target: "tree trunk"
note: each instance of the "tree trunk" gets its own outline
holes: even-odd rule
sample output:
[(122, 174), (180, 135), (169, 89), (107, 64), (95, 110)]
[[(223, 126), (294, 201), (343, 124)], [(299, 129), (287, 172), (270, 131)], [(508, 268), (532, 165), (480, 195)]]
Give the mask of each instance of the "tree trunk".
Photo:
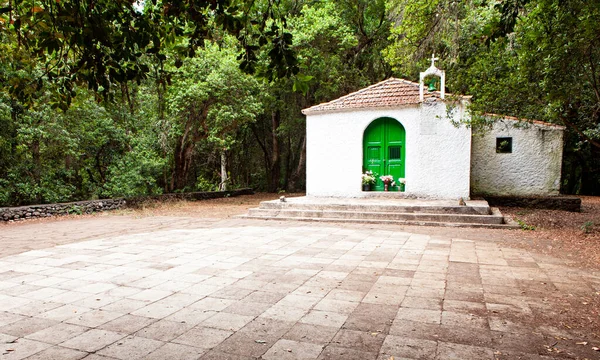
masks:
[(290, 136), (288, 135), (287, 139), (287, 143), (286, 154), (287, 152), (285, 163), (285, 171), (283, 185), (283, 189), (289, 190), (288, 186), (290, 179), (291, 173), (292, 163), (294, 156), (294, 155), (292, 151), (292, 140)]
[[(34, 165), (33, 172), (33, 177), (35, 182), (38, 187), (41, 187), (41, 162), (40, 147), (40, 143), (39, 139), (35, 139), (32, 144), (31, 150), (32, 148), (33, 167)], [(35, 197), (36, 197), (36, 203), (42, 203), (43, 201), (41, 194), (37, 193)]]
[(600, 190), (599, 181), (597, 177), (597, 168), (595, 168), (595, 164), (594, 159), (600, 158), (600, 149), (590, 145), (590, 156), (586, 159), (582, 159), (581, 164), (581, 182), (580, 195), (591, 195), (595, 196), (600, 195)]
[(281, 167), (280, 153), (279, 140), (277, 135), (277, 131), (279, 127), (280, 123), (280, 117), (281, 115), (279, 110), (272, 112), (271, 127), (271, 148), (272, 148), (268, 181), (268, 191), (272, 192), (276, 192), (279, 190), (279, 186)]
[(180, 138), (175, 148), (175, 159), (174, 163), (173, 184), (173, 190), (180, 190), (186, 188), (194, 147), (194, 143), (185, 143), (184, 138)]
[(306, 136), (303, 136), (301, 148), (299, 152), (299, 158), (298, 163), (296, 168), (293, 172), (290, 177), (290, 182), (289, 180), (288, 188), (290, 192), (294, 192), (299, 191), (298, 184), (302, 177), (305, 173), (304, 168), (305, 168), (306, 150)]
[(227, 162), (227, 156), (226, 151), (224, 148), (221, 152), (221, 182), (219, 186), (219, 191), (224, 191), (228, 190), (228, 178), (226, 166)]

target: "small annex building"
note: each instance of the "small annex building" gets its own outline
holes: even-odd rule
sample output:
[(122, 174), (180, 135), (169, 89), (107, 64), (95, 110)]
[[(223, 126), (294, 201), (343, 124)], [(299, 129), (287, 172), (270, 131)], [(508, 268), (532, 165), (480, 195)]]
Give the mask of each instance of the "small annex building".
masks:
[[(451, 102), (443, 91), (427, 91), (424, 87), (423, 77), (433, 74), (441, 77), (441, 89), (444, 89), (444, 73), (435, 67), (432, 60), (432, 66), (422, 74), (420, 84), (394, 77), (329, 102), (313, 106), (302, 111), (306, 116), (306, 191), (308, 196), (357, 197), (368, 195), (361, 187), (361, 175), (368, 170), (378, 175), (392, 175), (395, 180), (405, 179), (405, 196), (410, 197), (444, 199), (470, 198), (475, 195), (518, 196), (541, 195), (558, 195), (560, 185), (564, 127), (539, 121), (522, 122), (515, 118), (491, 115), (493, 125), (488, 129), (474, 130), (456, 121), (469, 119), (468, 111), (469, 97), (453, 97)], [(383, 183), (378, 179), (374, 191), (383, 191)], [(390, 187), (390, 191), (399, 191), (397, 187)]]

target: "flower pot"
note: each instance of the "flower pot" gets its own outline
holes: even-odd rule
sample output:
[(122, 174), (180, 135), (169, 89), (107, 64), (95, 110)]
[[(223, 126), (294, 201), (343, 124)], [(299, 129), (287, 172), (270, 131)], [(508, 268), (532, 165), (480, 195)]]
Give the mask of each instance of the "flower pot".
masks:
[(400, 183), (399, 186), (399, 191), (401, 192), (405, 192), (405, 184)]
[(390, 183), (385, 182), (384, 185), (384, 191), (386, 191), (386, 192), (390, 190), (388, 190), (389, 184)]
[(371, 191), (371, 184), (362, 184), (362, 191)]

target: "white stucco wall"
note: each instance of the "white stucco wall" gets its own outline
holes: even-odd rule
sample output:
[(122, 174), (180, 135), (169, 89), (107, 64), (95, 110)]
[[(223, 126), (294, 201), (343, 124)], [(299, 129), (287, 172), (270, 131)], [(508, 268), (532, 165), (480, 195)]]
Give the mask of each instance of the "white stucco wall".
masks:
[[(559, 127), (531, 124), (526, 127), (515, 127), (518, 123), (513, 120), (497, 120), (492, 129), (486, 132), (478, 131), (473, 135), (471, 160), (472, 164), (471, 179), (472, 193), (484, 195), (558, 195), (560, 187), (563, 145), (563, 129)], [(512, 153), (496, 153), (496, 137), (512, 137)]]
[(307, 196), (327, 196), (358, 197), (363, 195), (361, 188), (361, 179), (363, 159), (363, 132), (371, 122), (382, 117), (390, 117), (399, 121), (406, 129), (406, 162), (405, 166), (406, 194), (427, 198), (468, 198), (470, 185), (471, 130), (464, 127), (456, 128), (446, 117), (445, 104), (439, 102), (431, 104), (415, 105), (403, 108), (389, 109), (370, 109), (308, 115), (306, 123), (307, 129), (306, 178)]

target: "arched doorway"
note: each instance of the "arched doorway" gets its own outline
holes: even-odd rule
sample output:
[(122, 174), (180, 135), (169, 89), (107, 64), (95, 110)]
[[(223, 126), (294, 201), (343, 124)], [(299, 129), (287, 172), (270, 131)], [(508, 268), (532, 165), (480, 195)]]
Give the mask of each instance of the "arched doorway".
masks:
[[(366, 129), (363, 136), (363, 166), (365, 170), (369, 170), (376, 174), (377, 181), (375, 187), (375, 191), (384, 191), (384, 185), (378, 177), (384, 175), (392, 175), (395, 180), (405, 177), (405, 160), (406, 156), (405, 141), (406, 133), (404, 127), (395, 119), (386, 117), (374, 120)], [(389, 190), (397, 191), (397, 186)]]

